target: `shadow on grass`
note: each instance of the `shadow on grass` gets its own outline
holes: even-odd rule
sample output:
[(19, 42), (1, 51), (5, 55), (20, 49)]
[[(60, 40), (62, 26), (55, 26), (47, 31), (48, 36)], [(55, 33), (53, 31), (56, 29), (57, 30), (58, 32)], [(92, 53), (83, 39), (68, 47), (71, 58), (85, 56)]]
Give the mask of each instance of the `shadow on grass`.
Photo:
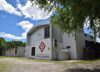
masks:
[(99, 62), (100, 61), (100, 57), (99, 59), (88, 59), (80, 60), (79, 63), (88, 63), (95, 62)]
[(93, 70), (88, 69), (84, 69), (80, 68), (81, 69), (76, 68), (78, 69), (68, 69), (64, 72), (100, 72), (100, 69), (91, 69)]
[(91, 59), (87, 58), (88, 59), (84, 59), (82, 60), (91, 61), (100, 60), (100, 58), (95, 58)]

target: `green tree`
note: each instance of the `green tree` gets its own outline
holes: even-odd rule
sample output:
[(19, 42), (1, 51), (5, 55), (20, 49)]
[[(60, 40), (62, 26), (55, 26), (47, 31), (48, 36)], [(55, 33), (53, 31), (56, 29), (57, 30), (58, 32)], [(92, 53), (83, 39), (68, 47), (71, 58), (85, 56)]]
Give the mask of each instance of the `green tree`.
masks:
[(63, 30), (67, 32), (72, 32), (78, 30), (82, 29), (80, 30), (82, 30), (84, 26), (84, 24), (87, 24), (88, 25), (88, 29), (89, 27), (92, 31), (94, 35), (94, 37), (95, 39), (97, 35), (98, 36), (100, 34), (99, 30), (100, 32), (100, 0), (30, 0), (34, 3), (33, 4), (39, 5), (41, 9), (42, 8), (49, 10), (55, 9), (55, 13), (56, 12), (54, 16), (52, 16), (51, 21), (52, 24), (56, 24), (57, 25)]
[(9, 48), (20, 46), (25, 47), (26, 45), (26, 43), (25, 42), (12, 40), (13, 41), (6, 41), (4, 38), (0, 37), (0, 49), (4, 49)]
[(2, 49), (7, 48), (7, 44), (4, 38), (0, 37), (0, 49)]
[(12, 40), (13, 41), (8, 41), (7, 43), (9, 47), (15, 47), (20, 46), (25, 47), (26, 45), (26, 43), (25, 42)]
[(13, 41), (15, 40), (11, 41), (6, 41), (4, 38), (0, 37), (0, 55), (2, 55), (4, 53), (2, 52), (6, 50), (4, 49), (11, 48), (20, 46), (25, 47), (26, 45), (26, 43), (21, 41)]

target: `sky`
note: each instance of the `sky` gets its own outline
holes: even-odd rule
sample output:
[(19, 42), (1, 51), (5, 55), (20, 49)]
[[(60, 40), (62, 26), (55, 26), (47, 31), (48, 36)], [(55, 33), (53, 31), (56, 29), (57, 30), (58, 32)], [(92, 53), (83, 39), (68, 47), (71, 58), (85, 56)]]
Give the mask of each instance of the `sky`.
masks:
[(50, 16), (52, 15), (52, 11), (49, 13), (40, 9), (39, 7), (31, 4), (29, 0), (0, 0), (0, 37), (2, 37), (6, 39), (7, 40), (19, 40), (26, 41), (26, 35), (30, 28), (38, 24), (49, 23)]
[[(39, 5), (32, 5), (29, 0), (0, 0), (0, 37), (2, 37), (9, 41), (10, 40), (19, 40), (27, 42), (26, 41), (26, 37), (27, 33), (30, 29), (31, 28), (36, 25), (41, 24), (49, 23), (50, 17), (52, 14), (53, 16), (53, 11), (49, 12), (49, 13), (45, 11), (44, 11), (37, 6)], [(89, 34), (89, 29), (88, 31), (87, 26), (85, 26), (84, 31), (85, 33)], [(97, 37), (97, 41), (100, 42), (100, 39), (98, 38)]]

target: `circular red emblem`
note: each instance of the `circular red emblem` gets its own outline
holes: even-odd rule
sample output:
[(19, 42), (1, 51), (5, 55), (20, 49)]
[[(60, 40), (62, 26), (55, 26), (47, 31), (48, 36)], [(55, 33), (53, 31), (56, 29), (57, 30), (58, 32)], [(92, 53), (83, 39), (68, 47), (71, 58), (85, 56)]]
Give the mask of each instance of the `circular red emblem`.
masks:
[(45, 48), (45, 46), (44, 42), (41, 42), (39, 46), (41, 52), (43, 52)]

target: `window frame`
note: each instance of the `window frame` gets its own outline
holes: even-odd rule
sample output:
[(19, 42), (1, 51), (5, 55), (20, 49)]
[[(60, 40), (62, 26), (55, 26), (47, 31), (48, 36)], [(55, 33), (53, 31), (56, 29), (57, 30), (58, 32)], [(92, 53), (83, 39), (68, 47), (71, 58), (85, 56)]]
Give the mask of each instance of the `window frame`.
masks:
[(50, 26), (48, 26), (44, 28), (44, 39), (49, 38), (50, 38)]

